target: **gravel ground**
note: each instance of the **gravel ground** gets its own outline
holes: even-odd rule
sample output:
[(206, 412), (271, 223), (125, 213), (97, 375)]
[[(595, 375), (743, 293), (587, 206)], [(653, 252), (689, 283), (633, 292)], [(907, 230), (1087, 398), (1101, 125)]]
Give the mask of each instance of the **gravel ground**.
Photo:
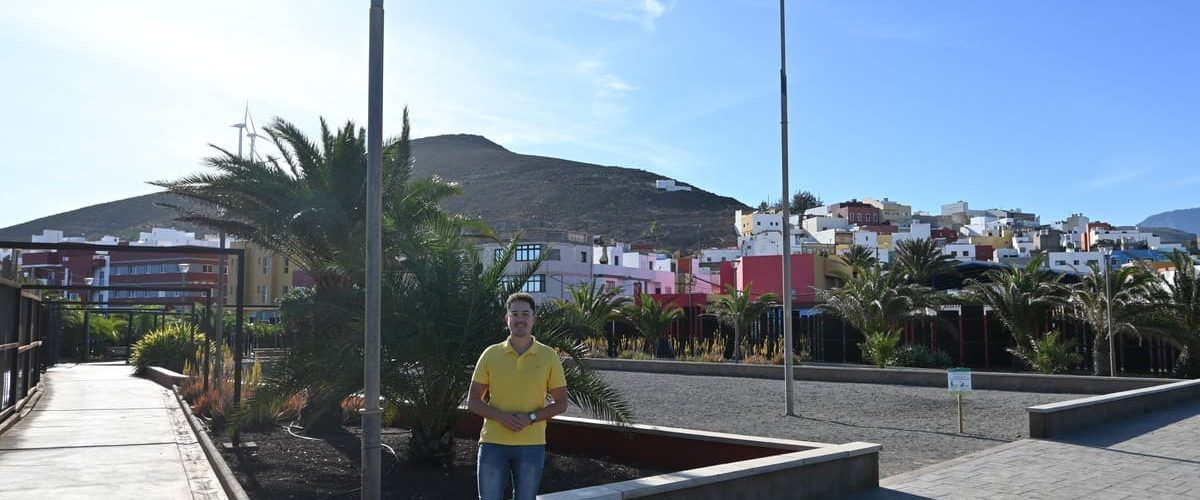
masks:
[[(881, 444), (880, 475), (886, 477), (1027, 437), (1029, 428), (1025, 407), (1089, 396), (997, 391), (975, 391), (965, 395), (965, 434), (958, 434), (955, 397), (943, 388), (867, 384), (796, 381), (795, 408), (800, 417), (784, 416), (783, 384), (780, 380), (603, 371), (601, 375), (633, 404), (636, 423), (837, 444), (858, 441)], [(589, 417), (581, 408), (570, 406), (567, 415)]]

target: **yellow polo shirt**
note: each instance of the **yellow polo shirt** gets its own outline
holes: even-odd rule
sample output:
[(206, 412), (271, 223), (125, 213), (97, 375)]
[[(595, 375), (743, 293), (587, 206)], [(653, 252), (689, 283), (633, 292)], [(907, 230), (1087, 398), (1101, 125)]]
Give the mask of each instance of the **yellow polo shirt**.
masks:
[[(507, 340), (490, 346), (481, 355), (473, 372), (472, 381), (488, 386), (485, 397), (490, 406), (506, 413), (526, 414), (545, 407), (549, 390), (567, 386), (561, 362), (555, 349), (534, 340), (525, 353), (518, 355)], [(545, 445), (546, 421), (539, 420), (519, 432), (512, 431), (498, 422), (485, 418), (480, 437), (480, 442), (507, 445)]]

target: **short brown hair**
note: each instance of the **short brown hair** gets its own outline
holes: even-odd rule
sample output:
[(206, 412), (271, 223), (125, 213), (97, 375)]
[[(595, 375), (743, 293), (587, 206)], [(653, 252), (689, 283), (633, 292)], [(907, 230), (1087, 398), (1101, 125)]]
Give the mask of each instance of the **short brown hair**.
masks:
[(514, 302), (525, 302), (529, 304), (532, 310), (536, 312), (536, 304), (533, 296), (525, 292), (516, 292), (511, 294), (510, 294), (506, 300), (505, 305), (506, 311)]

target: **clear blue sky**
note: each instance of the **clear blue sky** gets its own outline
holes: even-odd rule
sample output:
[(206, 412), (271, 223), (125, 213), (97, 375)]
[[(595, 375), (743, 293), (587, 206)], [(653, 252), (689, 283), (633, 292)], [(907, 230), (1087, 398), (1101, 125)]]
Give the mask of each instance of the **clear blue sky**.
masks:
[[(1200, 204), (1200, 37), (1195, 36), (1200, 4), (1192, 0), (1008, 2), (823, 0), (788, 3), (792, 186), (814, 190), (828, 202), (854, 197), (885, 196), (937, 213), (940, 204), (965, 199), (975, 208), (1020, 208), (1040, 213), (1046, 223), (1078, 211), (1119, 224), (1132, 224), (1155, 212)], [(779, 196), (778, 2), (768, 0), (427, 1), (387, 1), (385, 127), (397, 134), (402, 107), (410, 107), (415, 136), (466, 132), (484, 135), (514, 151), (650, 170), (750, 204)], [(317, 118), (365, 122), (367, 1), (39, 2), (0, 1), (0, 92), (5, 120), (0, 124), (1, 227), (70, 209), (154, 191), (145, 180), (179, 177), (199, 169), (209, 142), (235, 148), (234, 124), (248, 101), (259, 124), (280, 115), (317, 134)]]

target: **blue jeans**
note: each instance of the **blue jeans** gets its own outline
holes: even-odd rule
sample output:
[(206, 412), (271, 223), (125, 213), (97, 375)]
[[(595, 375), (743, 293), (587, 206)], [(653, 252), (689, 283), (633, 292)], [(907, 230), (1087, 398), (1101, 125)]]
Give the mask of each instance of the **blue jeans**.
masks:
[(477, 486), (480, 500), (502, 500), (510, 477), (512, 478), (514, 500), (535, 500), (543, 471), (545, 451), (545, 445), (514, 446), (489, 443), (480, 443), (477, 461)]

